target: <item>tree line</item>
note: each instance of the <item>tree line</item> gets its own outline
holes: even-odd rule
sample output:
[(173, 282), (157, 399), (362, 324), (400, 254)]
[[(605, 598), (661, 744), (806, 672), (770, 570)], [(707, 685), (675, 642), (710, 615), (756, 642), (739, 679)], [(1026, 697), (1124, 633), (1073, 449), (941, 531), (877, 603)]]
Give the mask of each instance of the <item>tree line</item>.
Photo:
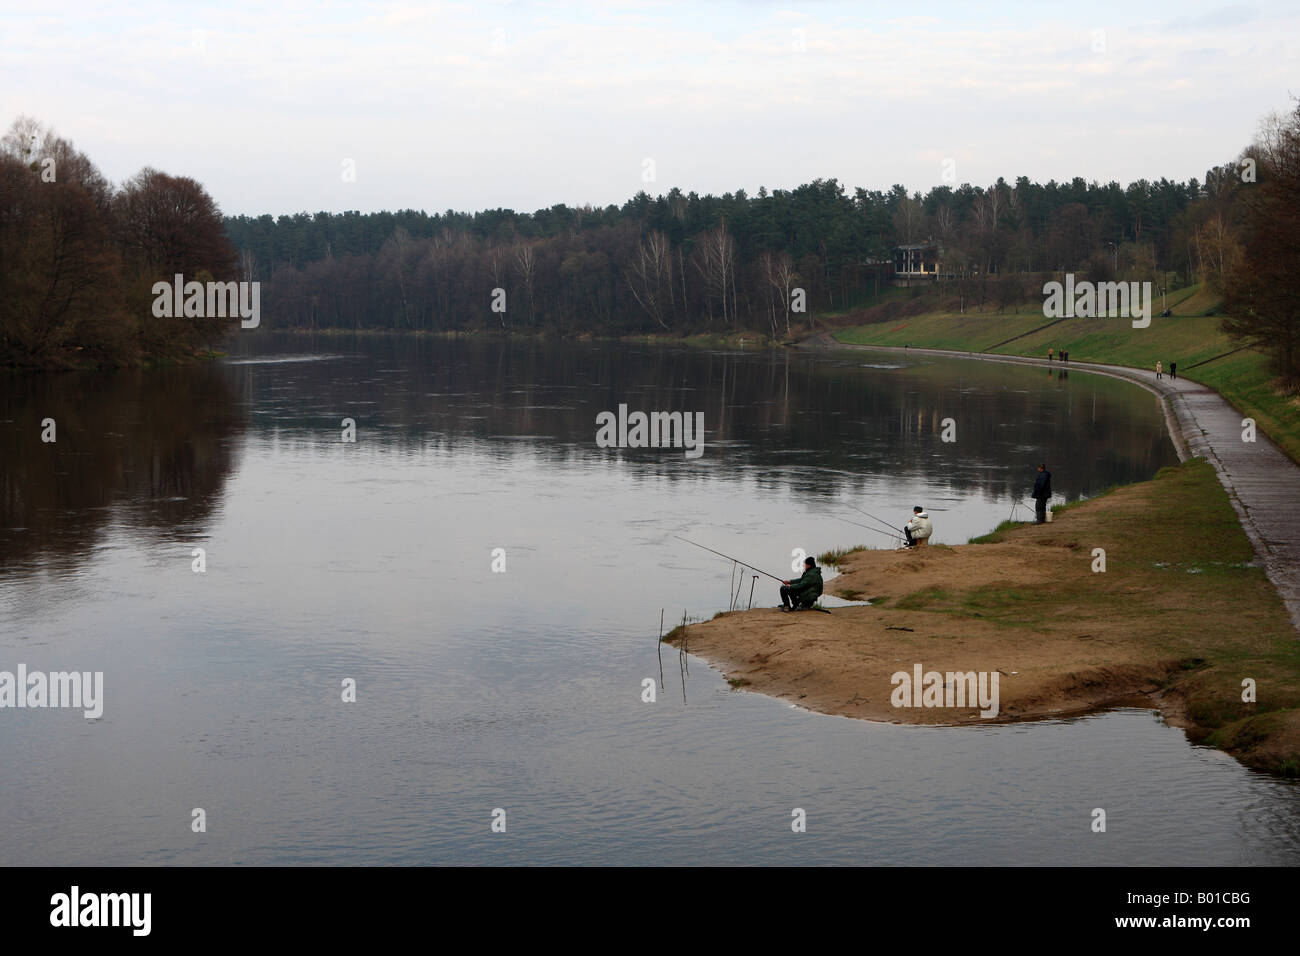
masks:
[(232, 324), (227, 320), (154, 316), (152, 284), (181, 275), (200, 282), (237, 280), (238, 253), (227, 235), (218, 205), (197, 181), (147, 168), (117, 187), (111, 184), (84, 153), (35, 120), (21, 116), (0, 139), (0, 366), (42, 368), (137, 365), (148, 362), (185, 360), (223, 339)]
[[(1223, 189), (1231, 170), (1209, 172), (1206, 182), (1140, 181), (1131, 185), (1000, 180), (988, 187), (938, 185), (923, 196), (897, 185), (886, 191), (846, 188), (833, 178), (789, 189), (702, 196), (674, 189), (655, 197), (641, 191), (622, 205), (599, 208), (558, 205), (529, 214), (501, 208), (474, 213), (415, 211), (240, 217), (226, 220), (247, 274), (267, 282), (268, 311), (277, 323), (301, 327), (448, 330), (488, 328), (632, 333), (754, 330), (785, 337), (816, 312), (847, 310), (880, 294), (897, 246), (935, 239), (942, 249), (941, 271), (960, 277), (1106, 268), (1103, 258), (1125, 271), (1161, 269), (1191, 279), (1207, 266), (1198, 242), (1201, 203)], [(493, 290), (505, 290), (505, 311), (492, 311)], [(803, 289), (804, 311), (792, 310), (793, 290)]]
[(1296, 287), (1273, 250), (1285, 246), (1296, 192), (1289, 184), (1298, 114), (1268, 119), (1258, 141), (1233, 160), (1207, 171), (1204, 180), (1170, 181), (1037, 183), (1023, 177), (986, 186), (938, 184), (923, 195), (896, 185), (888, 190), (848, 189), (832, 178), (789, 189), (702, 196), (675, 188), (654, 197), (642, 190), (621, 206), (555, 206), (529, 213), (497, 208), (473, 213), (416, 211), (235, 217), (225, 221), (246, 277), (265, 281), (267, 310), (276, 326), (437, 331), (493, 329), (624, 334), (754, 331), (783, 339), (807, 330), (817, 313), (850, 311), (873, 301), (883, 291), (896, 246), (934, 240), (939, 248), (940, 291), (965, 307), (1002, 309), (1041, 298), (1041, 282), (1069, 270), (1096, 281), (1149, 281), (1172, 288), (1199, 282), (1232, 297), (1233, 331), (1245, 337), (1263, 321), (1254, 303), (1273, 316), (1268, 341), (1290, 341), (1281, 290)]
[(1095, 281), (1150, 281), (1170, 287), (1202, 282), (1225, 296), (1229, 330), (1242, 341), (1272, 349), (1286, 377), (1298, 379), (1297, 281), (1288, 265), (1299, 251), (1300, 108), (1291, 113), (1266, 119), (1256, 140), (1234, 160), (1207, 171), (1204, 180), (1038, 183), (1024, 177), (983, 186), (942, 184), (927, 191), (848, 189), (833, 178), (754, 194), (638, 193), (620, 206), (430, 213), (416, 210), (221, 217), (214, 201), (196, 181), (147, 168), (118, 188), (110, 185), (82, 153), (34, 121), (22, 117), (0, 141), (0, 365), (115, 364), (190, 356), (228, 332), (229, 321), (155, 317), (150, 310), (152, 284), (180, 272), (188, 278), (259, 281), (269, 327), (444, 331), (483, 330), (608, 334), (754, 332), (782, 340), (809, 330), (816, 314), (853, 312), (885, 292), (896, 246), (934, 240), (939, 250), (937, 293), (963, 308), (1010, 307), (1040, 300), (1042, 280), (1070, 270)]

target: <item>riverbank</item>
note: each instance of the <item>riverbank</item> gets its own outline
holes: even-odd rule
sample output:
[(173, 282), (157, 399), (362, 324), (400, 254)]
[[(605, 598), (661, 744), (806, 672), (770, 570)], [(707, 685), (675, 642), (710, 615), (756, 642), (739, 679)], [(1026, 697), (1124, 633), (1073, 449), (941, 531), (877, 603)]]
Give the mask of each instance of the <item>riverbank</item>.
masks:
[[(872, 604), (792, 615), (769, 609), (729, 613), (666, 636), (722, 670), (732, 685), (774, 696), (822, 713), (904, 723), (964, 725), (1062, 716), (1125, 703), (1152, 706), (1196, 741), (1219, 747), (1253, 768), (1300, 776), (1300, 647), (1283, 604), (1264, 573), (1210, 464), (1194, 459), (1144, 482), (1057, 511), (1052, 524), (1006, 527), (980, 544), (934, 546), (913, 552), (857, 550), (840, 559), (841, 574), (827, 584), (827, 592), (851, 599), (870, 598)], [(998, 673), (1000, 705), (996, 718), (980, 718), (977, 708), (893, 707), (891, 675), (918, 664), (926, 671)], [(1257, 682), (1257, 703), (1242, 702), (1242, 680)], [(1105, 551), (1106, 571), (1093, 571), (1097, 548)]]
[[(1152, 371), (1113, 365), (1080, 362), (1071, 356), (1069, 369), (1131, 381), (1162, 398), (1169, 431), (1182, 462), (1193, 456), (1205, 457), (1213, 465), (1257, 557), (1289, 610), (1294, 626), (1300, 633), (1300, 512), (1294, 505), (1300, 498), (1300, 467), (1259, 429), (1246, 441), (1242, 413), (1215, 391), (1186, 377), (1158, 376)], [(881, 349), (901, 354), (930, 355), (993, 362), (1060, 368), (1060, 364), (1041, 358), (948, 350), (844, 345), (825, 332), (801, 344), (813, 347)]]
[(79, 360), (73, 356), (63, 356), (43, 364), (24, 364), (0, 365), (0, 375), (13, 375), (58, 372), (106, 372), (131, 369), (146, 369), (191, 366), (228, 357), (228, 353), (217, 349), (199, 348), (186, 353), (168, 356), (155, 356), (141, 359), (136, 362), (120, 364), (106, 364), (97, 361)]
[[(1151, 371), (1159, 360), (1166, 370), (1176, 361), (1179, 377), (1207, 385), (1258, 425), (1293, 461), (1300, 463), (1300, 394), (1285, 389), (1271, 369), (1268, 356), (1232, 341), (1220, 328), (1221, 299), (1195, 286), (1169, 294), (1170, 317), (1152, 316), (1150, 328), (1133, 330), (1129, 321), (1103, 318), (1045, 319), (1040, 307), (1017, 312), (932, 312), (864, 325), (844, 325), (832, 332), (835, 343), (854, 346), (923, 348), (981, 354), (1046, 358), (1048, 348), (1069, 350), (1071, 365), (1084, 361)], [(840, 323), (852, 322), (852, 316), (841, 316)]]

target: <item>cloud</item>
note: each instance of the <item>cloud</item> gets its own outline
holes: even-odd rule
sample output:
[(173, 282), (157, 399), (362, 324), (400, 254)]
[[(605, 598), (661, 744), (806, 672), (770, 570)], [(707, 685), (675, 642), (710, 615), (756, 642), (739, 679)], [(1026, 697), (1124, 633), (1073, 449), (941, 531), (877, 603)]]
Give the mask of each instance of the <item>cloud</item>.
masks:
[[(658, 160), (657, 191), (673, 185), (704, 192), (793, 186), (819, 175), (870, 188), (928, 188), (939, 174), (932, 153), (960, 157), (960, 179), (981, 182), (1024, 174), (1040, 179), (1199, 175), (1245, 146), (1260, 115), (1286, 105), (1288, 64), (1296, 62), (1297, 15), (1286, 10), (1160, 6), (1142, 22), (1122, 3), (1092, 9), (1086, 17), (941, 5), (924, 17), (892, 17), (852, 4), (624, 4), (436, 3), (263, 5), (238, 1), (185, 7), (147, 3), (125, 10), (89, 5), (55, 15), (36, 9), (12, 9), (0, 47), (0, 111), (35, 115), (77, 142), (117, 180), (148, 164), (201, 179), (229, 212), (426, 206), (539, 208), (560, 201), (620, 202), (639, 189), (642, 158)], [(336, 171), (343, 155), (358, 160), (358, 182), (342, 184)], [(1159, 121), (1169, 138), (1116, 136)], [(1104, 48), (1097, 51), (1094, 30), (1104, 30)]]

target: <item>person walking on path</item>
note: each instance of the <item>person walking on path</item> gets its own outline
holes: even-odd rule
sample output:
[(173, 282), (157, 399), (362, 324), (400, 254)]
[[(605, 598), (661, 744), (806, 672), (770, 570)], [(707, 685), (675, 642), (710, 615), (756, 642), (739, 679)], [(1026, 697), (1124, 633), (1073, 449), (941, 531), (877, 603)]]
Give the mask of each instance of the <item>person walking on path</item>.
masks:
[(1053, 359), (1053, 352), (1054, 352), (1053, 348), (1048, 348), (1047, 356), (1050, 363)]
[(1051, 485), (1051, 474), (1046, 468), (1045, 464), (1039, 464), (1032, 496), (1036, 502), (1036, 523), (1046, 523), (1047, 503), (1052, 494)]
[(1159, 379), (1162, 377), (1162, 363), (1158, 360), (1155, 366), (1156, 378)]
[(1169, 368), (1171, 379), (1177, 379), (1176, 370), (1176, 361), (1171, 361)]

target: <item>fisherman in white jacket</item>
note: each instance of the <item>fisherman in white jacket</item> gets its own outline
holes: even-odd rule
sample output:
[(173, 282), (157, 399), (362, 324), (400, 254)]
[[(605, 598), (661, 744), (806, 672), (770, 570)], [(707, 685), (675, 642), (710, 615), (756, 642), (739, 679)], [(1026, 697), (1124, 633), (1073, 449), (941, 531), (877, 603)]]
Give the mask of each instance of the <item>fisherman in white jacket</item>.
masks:
[(904, 527), (908, 547), (912, 547), (920, 543), (925, 543), (932, 534), (932, 527), (931, 520), (921, 506), (915, 506), (913, 510), (913, 517)]

